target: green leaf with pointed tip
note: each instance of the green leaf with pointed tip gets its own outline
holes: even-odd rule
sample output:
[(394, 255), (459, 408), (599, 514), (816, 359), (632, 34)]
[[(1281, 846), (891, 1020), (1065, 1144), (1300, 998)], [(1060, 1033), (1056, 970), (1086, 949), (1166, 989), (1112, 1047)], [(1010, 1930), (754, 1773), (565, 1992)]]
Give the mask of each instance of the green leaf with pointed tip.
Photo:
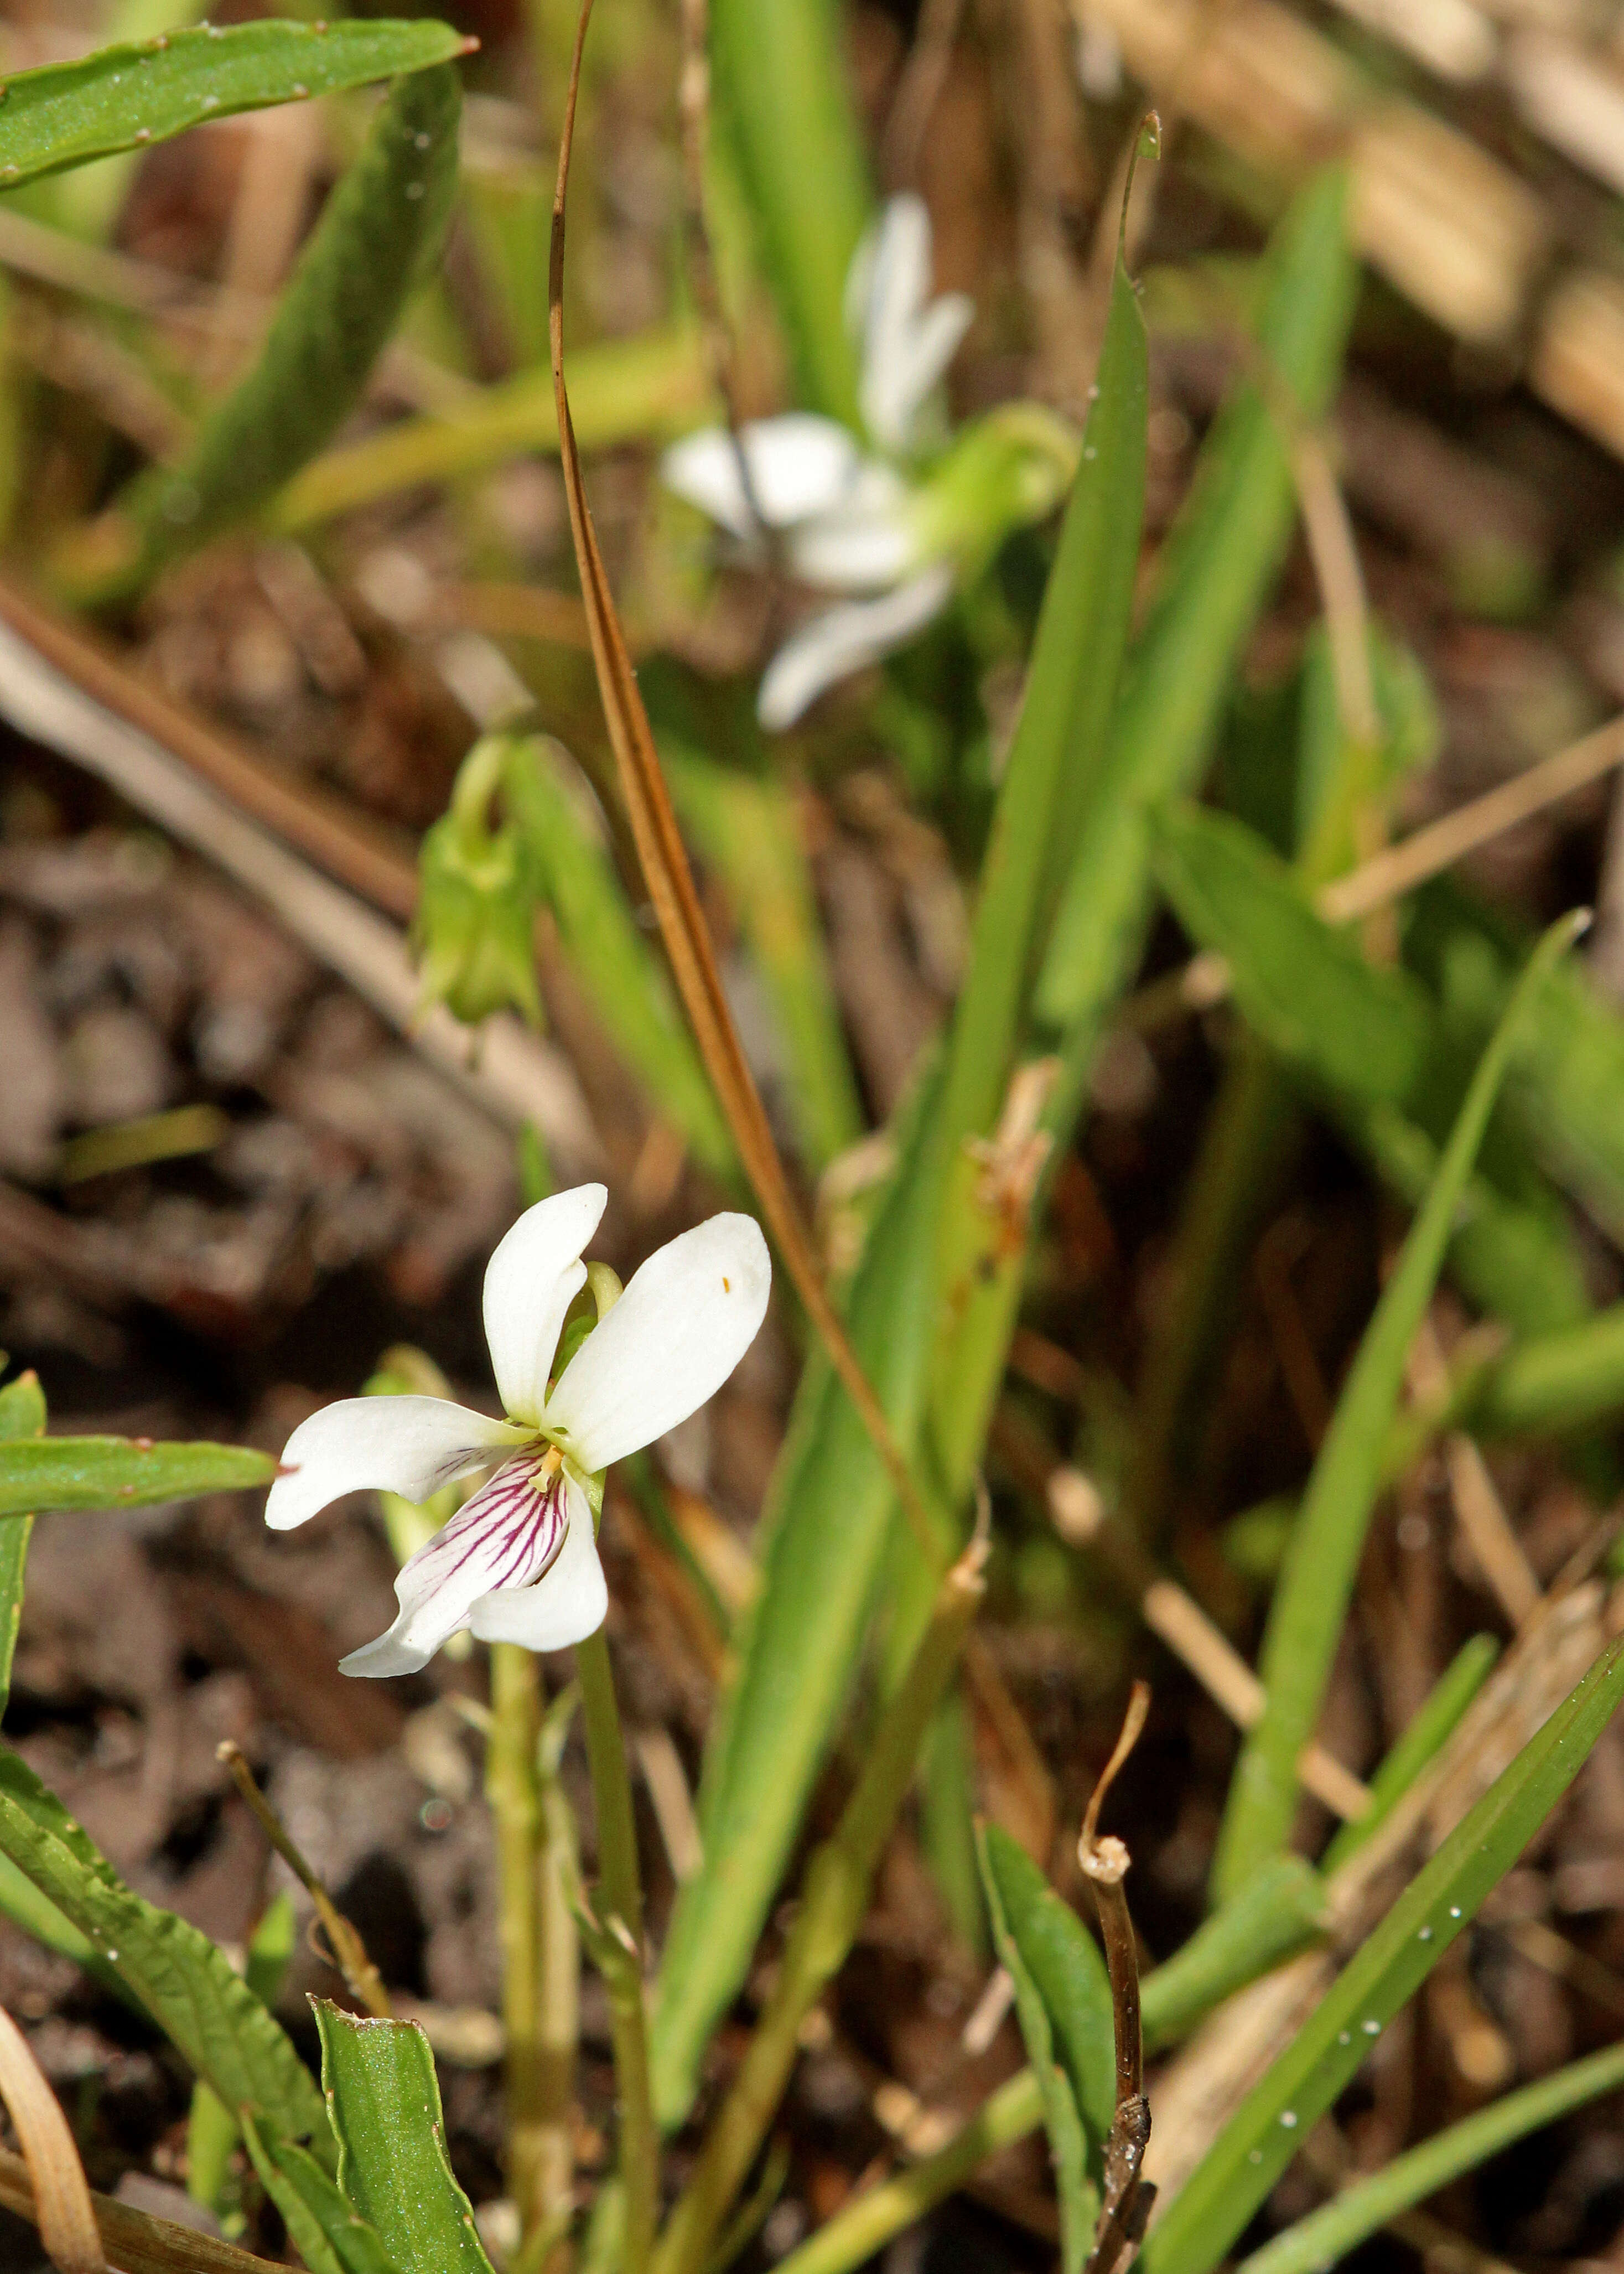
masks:
[(312, 2136), (320, 2154), (327, 2133), (321, 2097), (286, 2034), (219, 1948), (194, 1926), (136, 1895), (53, 1796), (17, 1756), (0, 1751), (0, 1849), (91, 1944), (162, 2028), (184, 2059), (228, 2107), (264, 2110), (292, 2136)]
[(1570, 2065), (1475, 2112), (1344, 2191), (1243, 2261), (1236, 2274), (1320, 2274), (1399, 2215), (1536, 2130), (1602, 2095), (1624, 2087), (1624, 2045), (1616, 2044)]
[(1522, 1023), (1543, 999), (1545, 982), (1575, 936), (1573, 919), (1565, 919), (1549, 931), (1528, 965), (1476, 1073), (1440, 1166), (1349, 1373), (1303, 1501), (1272, 1603), (1259, 1662), (1266, 1694), (1263, 1714), (1245, 1737), (1233, 1778), (1214, 1866), (1214, 1886), (1221, 1899), (1238, 1888), (1264, 1859), (1286, 1847), (1297, 1798), (1297, 1759), (1314, 1734), (1370, 1517), (1382, 1484), (1385, 1450), (1411, 1344), (1442, 1265), (1449, 1237), (1496, 1096), (1517, 1045)]
[(415, 2023), (356, 2017), (324, 1999), (312, 1998), (322, 2048), (322, 2081), (339, 2149), (338, 2182), (347, 2200), (376, 2235), (388, 2259), (403, 2274), (492, 2274), (475, 2227), (471, 2207), (452, 2172), (446, 2150), (443, 2117), (433, 2056), (424, 2031)]
[(977, 1850), (997, 1955), (1013, 1981), (1020, 2030), (1041, 2094), (1059, 2202), (1063, 2274), (1079, 2274), (1088, 2251), (1100, 2209), (1099, 2191), (1089, 2167), (1098, 2170), (1101, 2144), (1112, 2120), (1115, 2087), (1112, 2008), (1109, 1980), (1102, 1959), (1080, 1922), (1023, 1849), (996, 1826), (978, 1826)]
[[(1094, 1020), (1124, 984), (1144, 936), (1148, 909), (1148, 817), (1153, 806), (1198, 779), (1219, 722), (1222, 704), (1240, 651), (1287, 553), (1296, 508), (1286, 435), (1259, 390), (1245, 383), (1227, 403), (1203, 446), (1197, 479), (1162, 553), (1151, 610), (1130, 657), (1108, 746), (1092, 780), (1079, 785), (1083, 825), (1075, 847), (1058, 847), (1066, 862), (1062, 897), (1036, 994), (1039, 1016), (1061, 1030)], [(1309, 422), (1324, 415), (1335, 388), (1358, 277), (1346, 237), (1344, 177), (1332, 169), (1306, 184), (1289, 211), (1267, 253), (1259, 304), (1258, 341), (1277, 380)]]
[(42, 1510), (104, 1510), (176, 1501), (218, 1491), (246, 1489), (269, 1483), (275, 1474), (275, 1460), (253, 1448), (208, 1442), (166, 1442), (111, 1437), (41, 1438), (23, 1443), (0, 1443), (0, 1518)]
[(450, 26), (432, 20), (335, 22), (324, 26), (271, 19), (228, 27), (203, 26), (165, 33), (140, 44), (107, 48), (71, 62), (49, 64), (12, 75), (0, 96), (0, 188), (124, 150), (169, 139), (200, 123), (424, 69), (466, 52), (469, 42)]
[(1210, 2274), (1270, 2193), (1309, 2131), (1347, 2087), (1383, 2029), (1422, 1983), (1518, 1857), (1575, 1778), (1624, 1694), (1623, 1639), (1608, 1649), (1425, 1865), (1230, 2120), (1144, 2246), (1139, 2274)]
[(270, 2120), (245, 2115), (241, 2129), (257, 2174), (276, 2207), (310, 2274), (400, 2274), (372, 2225), (357, 2212), (329, 2173), (311, 2154), (285, 2136)]
[[(358, 402), (373, 365), (441, 242), (455, 184), (461, 96), (457, 72), (441, 63), (395, 83), (360, 154), (331, 195), (282, 296), (258, 360), (207, 421), (184, 463), (141, 475), (86, 538), (86, 586), (93, 599), (132, 590), (221, 531), (255, 515), (332, 436)], [(76, 574), (71, 556), (64, 567), (71, 583)]]

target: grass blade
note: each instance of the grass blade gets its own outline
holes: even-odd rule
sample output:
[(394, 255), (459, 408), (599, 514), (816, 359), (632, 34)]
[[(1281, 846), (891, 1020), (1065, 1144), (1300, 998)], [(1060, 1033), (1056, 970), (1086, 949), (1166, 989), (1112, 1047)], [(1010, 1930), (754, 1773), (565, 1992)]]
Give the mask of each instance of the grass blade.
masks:
[(0, 186), (9, 187), (49, 172), (170, 138), (200, 123), (425, 69), (469, 52), (476, 43), (441, 22), (361, 20), (318, 25), (267, 19), (226, 27), (202, 26), (164, 33), (139, 44), (106, 48), (72, 62), (49, 64), (10, 77), (0, 109)]
[(1390, 2220), (1530, 2133), (1624, 2083), (1624, 2045), (1615, 2045), (1574, 2063), (1471, 2115), (1357, 2184), (1241, 2262), (1236, 2274), (1312, 2274), (1337, 2262)]
[(807, 406), (859, 428), (858, 357), (844, 314), (850, 266), (869, 218), (872, 201), (836, 13), (820, 0), (710, 0), (710, 46), (720, 108), (761, 236), (765, 262), (793, 356), (801, 395)]
[[(1292, 528), (1295, 498), (1286, 441), (1258, 389), (1246, 384), (1231, 398), (1204, 446), (1199, 480), (1162, 553), (1156, 598), (1132, 654), (1108, 749), (1094, 780), (1078, 786), (1084, 813), (1038, 988), (1037, 1010), (1047, 1025), (1065, 1030), (1095, 1016), (1121, 988), (1142, 937), (1147, 898), (1149, 809), (1193, 780), (1203, 766), (1234, 664), (1283, 558)], [(1258, 347), (1308, 422), (1323, 416), (1335, 387), (1352, 312), (1357, 272), (1346, 242), (1343, 177), (1333, 169), (1316, 177), (1297, 198), (1269, 250)]]
[(1218, 1899), (1235, 1891), (1264, 1858), (1286, 1846), (1297, 1796), (1297, 1758), (1314, 1733), (1371, 1513), (1381, 1487), (1384, 1452), (1411, 1342), (1435, 1285), (1462, 1195), (1493, 1104), (1532, 1005), (1541, 1001), (1546, 978), (1581, 927), (1571, 916), (1553, 926), (1532, 957), (1476, 1073), (1434, 1178), (1349, 1374), (1299, 1511), (1272, 1605), (1259, 1665), (1267, 1695), (1263, 1716), (1245, 1738), (1232, 1782), (1213, 1872)]
[[(973, 937), (971, 971), (951, 1042), (951, 1104), (940, 1074), (925, 1086), (897, 1136), (899, 1167), (851, 1291), (851, 1336), (905, 1444), (914, 1435), (926, 1389), (936, 1313), (931, 1293), (958, 1261), (1005, 1230), (978, 1201), (979, 1171), (956, 1148), (996, 1118), (1015, 1043), (1045, 878), (1043, 858), (1073, 732), (1094, 733), (1115, 678), (1137, 545), (1143, 468), (1144, 335), (1133, 294), (1124, 282), (1115, 297), (1101, 388), (1088, 431), (1110, 439), (1082, 460), (1061, 550), (1064, 575), (1045, 612), (1034, 676), (1039, 710), (1018, 735), (1000, 796), (1016, 817), (1000, 821)], [(656, 2084), (663, 2120), (674, 2121), (690, 2102), (707, 2034), (741, 1983), (849, 1687), (891, 1530), (892, 1479), (821, 1369), (804, 1381), (774, 1486), (763, 1554), (763, 1582), (701, 1790), (708, 1865), (680, 1891), (665, 1953), (655, 2031)], [(1018, 1251), (988, 1295), (971, 1268), (966, 1282), (996, 1314), (985, 1336), (997, 1357), (978, 1384), (981, 1404), (958, 1412), (974, 1463), (1010, 1329), (1021, 1261)], [(899, 1674), (927, 1617), (935, 1578), (932, 1555), (918, 1551), (906, 1560), (906, 1600), (894, 1602), (888, 1659)], [(944, 1234), (944, 1193), (951, 1174), (963, 1189)], [(1099, 608), (1106, 618), (1096, 645), (1083, 608)], [(968, 1475), (948, 1480), (956, 1500)]]
[(1371, 1804), (1366, 1815), (1343, 1824), (1320, 1859), (1321, 1872), (1328, 1878), (1380, 1828), (1425, 1766), (1441, 1749), (1492, 1672), (1500, 1652), (1497, 1639), (1485, 1633), (1470, 1638), (1436, 1682), (1427, 1698), (1380, 1765), (1370, 1782)]
[(1337, 1979), (1310, 2018), (1248, 2096), (1148, 2240), (1139, 2263), (1142, 2274), (1210, 2274), (1270, 2193), (1309, 2129), (1344, 2090), (1386, 2025), (1405, 2004), (1521, 1854), (1582, 1766), (1624, 1693), (1624, 1641), (1612, 1645), (1430, 1859)]

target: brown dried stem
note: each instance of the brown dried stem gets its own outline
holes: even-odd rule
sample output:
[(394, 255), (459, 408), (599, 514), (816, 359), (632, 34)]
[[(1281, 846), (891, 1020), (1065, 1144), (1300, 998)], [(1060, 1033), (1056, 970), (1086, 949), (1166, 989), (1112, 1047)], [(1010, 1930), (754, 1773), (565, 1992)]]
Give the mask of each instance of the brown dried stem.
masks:
[(374, 2019), (393, 2019), (393, 2007), (383, 1981), (357, 1931), (338, 1910), (327, 1889), (299, 1850), (255, 1780), (246, 1757), (233, 1741), (224, 1740), (216, 1748), (216, 1758), (228, 1768), (243, 1797), (274, 1848), (310, 1894), (327, 1939), (331, 1957), (350, 1989)]
[(562, 471), (600, 698), (643, 875), (678, 987), (701, 1053), (769, 1229), (829, 1357), (886, 1467), (929, 1567), (940, 1568), (942, 1552), (889, 1423), (826, 1291), (814, 1246), (791, 1189), (732, 1015), (598, 543), (573, 427), (563, 365), (562, 301), (567, 200), (577, 94), (592, 0), (582, 0), (561, 132), (552, 228), (549, 284), (549, 325)]
[(1099, 1838), (1097, 1826), (1102, 1803), (1143, 1728), (1150, 1701), (1149, 1685), (1142, 1681), (1134, 1683), (1118, 1741), (1096, 1784), (1086, 1811), (1079, 1845), (1079, 1865), (1094, 1887), (1112, 1994), (1116, 2068), (1116, 2106), (1105, 2149), (1104, 2195), (1094, 2249), (1087, 2263), (1087, 2274), (1111, 2274), (1124, 2248), (1142, 2232), (1141, 2210), (1148, 2210), (1148, 2198), (1140, 2185), (1140, 2172), (1150, 2131), (1150, 2114), (1143, 2090), (1141, 2016), (1137, 1946), (1123, 1885), (1132, 1860), (1125, 1844), (1116, 1837)]

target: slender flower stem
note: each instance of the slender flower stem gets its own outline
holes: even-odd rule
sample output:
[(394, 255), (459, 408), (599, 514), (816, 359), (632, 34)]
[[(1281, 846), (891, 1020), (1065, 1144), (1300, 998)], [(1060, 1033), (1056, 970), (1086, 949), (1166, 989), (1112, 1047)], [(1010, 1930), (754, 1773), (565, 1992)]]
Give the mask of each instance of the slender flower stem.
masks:
[(548, 2214), (545, 2175), (550, 2142), (539, 2031), (541, 1960), (539, 1935), (538, 1856), (542, 1817), (535, 1769), (539, 1721), (539, 1672), (536, 1656), (515, 1644), (494, 1644), (491, 1650), (492, 1721), (486, 1758), (486, 1787), (497, 1838), (505, 2055), (508, 2186), (519, 2213), (521, 2237), (527, 2240)]
[(653, 2110), (643, 1970), (643, 1906), (631, 1790), (605, 1634), (601, 1628), (575, 1648), (588, 1758), (596, 1807), (598, 1851), (598, 1884), (595, 1906), (602, 1930), (597, 1955), (610, 1990), (612, 2028), (620, 2122), (620, 2171), (625, 2198), (625, 2226), (620, 2274), (643, 2274), (651, 2252), (659, 2200), (659, 2139)]
[(579, 2029), (580, 1938), (574, 1905), (579, 1890), (577, 1841), (573, 1812), (559, 1778), (559, 1758), (576, 1700), (568, 1695), (556, 1701), (544, 1721), (535, 1759), (540, 1809), (540, 1849), (538, 1863), (539, 1989), (538, 2020), (538, 2110), (540, 2120), (538, 2188), (547, 2227), (556, 2234), (565, 2231), (573, 2208), (575, 2071)]
[(861, 1773), (835, 1832), (815, 1854), (807, 1868), (801, 1906), (780, 1962), (774, 1988), (723, 2106), (708, 2134), (693, 2176), (673, 2212), (657, 2254), (656, 2274), (700, 2274), (711, 2259), (717, 2234), (774, 2116), (795, 2060), (801, 2022), (846, 1958), (865, 1913), (874, 1870), (913, 1778), (922, 1739), (955, 1666), (968, 1627), (984, 1593), (985, 1540), (978, 1534), (941, 1585), (930, 1621), (903, 1683), (880, 1721)]

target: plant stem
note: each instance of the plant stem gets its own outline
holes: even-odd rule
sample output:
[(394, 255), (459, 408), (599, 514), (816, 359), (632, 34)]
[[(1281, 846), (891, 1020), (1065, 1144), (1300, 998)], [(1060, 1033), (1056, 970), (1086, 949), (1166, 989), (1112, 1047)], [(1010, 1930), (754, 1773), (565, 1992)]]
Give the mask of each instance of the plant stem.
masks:
[(947, 1575), (907, 1675), (880, 1722), (861, 1776), (833, 1835), (814, 1854), (805, 1874), (801, 1902), (778, 1971), (775, 1986), (728, 2094), (707, 2136), (695, 2170), (668, 2224), (656, 2259), (657, 2274), (700, 2274), (711, 2257), (715, 2238), (777, 2111), (796, 2057), (801, 2022), (847, 1955), (867, 1907), (873, 1871), (914, 1773), (921, 1744), (958, 1660), (966, 1630), (984, 1593), (985, 1542), (979, 1536)]
[(542, 1818), (536, 1774), (536, 1756), (539, 1721), (539, 1671), (536, 1656), (517, 1645), (498, 1643), (491, 1647), (492, 1724), (486, 1758), (486, 1788), (495, 1826), (499, 1863), (500, 1929), (502, 1960), (502, 2011), (506, 2036), (507, 2177), (509, 2192), (519, 2211), (521, 2239), (531, 2234), (547, 2213), (544, 2180), (551, 2147), (539, 2030), (541, 1969), (538, 1858)]
[(568, 1722), (554, 1728), (557, 1707), (544, 1728), (535, 1758), (540, 1814), (540, 1847), (538, 1863), (539, 1967), (538, 2025), (538, 2192), (544, 2218), (555, 2233), (566, 2226), (573, 2206), (575, 2073), (579, 2029), (580, 1937), (573, 1904), (580, 1883), (576, 1834), (572, 1811), (558, 1776), (558, 1758)]
[(585, 1736), (597, 1817), (598, 1858), (598, 1916), (603, 1931), (598, 1958), (607, 1980), (620, 2124), (620, 2174), (626, 2200), (621, 2274), (643, 2274), (652, 2248), (659, 2198), (659, 2139), (653, 2110), (643, 1970), (643, 1903), (631, 1790), (605, 1634), (602, 1629), (575, 1647)]

